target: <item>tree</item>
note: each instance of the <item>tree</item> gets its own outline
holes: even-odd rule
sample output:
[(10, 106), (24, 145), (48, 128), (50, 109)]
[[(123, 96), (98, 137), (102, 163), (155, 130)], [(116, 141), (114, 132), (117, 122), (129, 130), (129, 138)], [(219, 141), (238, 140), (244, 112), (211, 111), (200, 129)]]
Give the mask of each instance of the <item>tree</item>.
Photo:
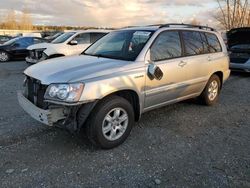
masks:
[(22, 12), (22, 13), (19, 25), (20, 29), (25, 30), (31, 30), (33, 29), (32, 20), (28, 10), (26, 9), (25, 8)]
[(243, 27), (250, 26), (250, 5), (248, 1), (249, 0), (216, 0), (218, 4), (219, 8), (219, 9), (214, 16), (214, 17), (219, 23), (222, 29), (229, 30), (233, 28)]
[(8, 11), (6, 18), (6, 20), (4, 24), (4, 27), (7, 29), (17, 29), (17, 27), (16, 14), (14, 10), (9, 10), (11, 11)]

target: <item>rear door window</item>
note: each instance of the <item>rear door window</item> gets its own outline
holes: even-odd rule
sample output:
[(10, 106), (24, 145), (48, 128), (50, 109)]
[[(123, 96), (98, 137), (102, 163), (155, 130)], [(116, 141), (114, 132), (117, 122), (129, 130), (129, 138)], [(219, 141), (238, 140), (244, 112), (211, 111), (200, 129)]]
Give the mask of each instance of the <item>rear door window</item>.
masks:
[(15, 42), (19, 45), (19, 48), (27, 48), (29, 46), (33, 44), (33, 38), (29, 37), (24, 37), (26, 38), (21, 38)]
[(182, 56), (182, 50), (179, 32), (177, 31), (164, 31), (166, 32), (162, 32), (156, 39), (153, 44), (151, 48), (151, 60), (154, 61), (158, 61), (165, 60), (173, 58), (177, 58)]
[(218, 39), (217, 36), (211, 33), (205, 33), (205, 35), (206, 35), (209, 47), (209, 49), (210, 53), (221, 52), (222, 50), (222, 48)]
[(207, 53), (206, 52), (206, 43), (204, 43), (205, 38), (202, 38), (202, 34), (201, 36), (200, 32), (194, 31), (182, 31), (183, 41), (184, 43), (185, 55), (189, 56), (194, 55), (198, 55)]

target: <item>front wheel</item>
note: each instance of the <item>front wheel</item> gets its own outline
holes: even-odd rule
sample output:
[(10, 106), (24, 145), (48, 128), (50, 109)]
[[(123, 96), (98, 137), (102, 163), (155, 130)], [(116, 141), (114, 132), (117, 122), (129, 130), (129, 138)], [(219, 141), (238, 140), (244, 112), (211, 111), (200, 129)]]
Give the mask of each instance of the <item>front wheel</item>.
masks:
[(86, 126), (87, 135), (90, 141), (95, 145), (102, 148), (106, 149), (110, 149), (115, 147), (123, 143), (129, 135), (133, 126), (134, 122), (134, 111), (132, 105), (125, 99), (121, 97), (117, 96), (112, 96), (105, 99), (98, 104), (93, 111), (88, 119)]
[(216, 104), (216, 103), (218, 100), (221, 87), (221, 83), (220, 78), (216, 75), (212, 75), (207, 84), (205, 88), (200, 97), (202, 101), (205, 105), (209, 105), (210, 106)]
[(10, 57), (8, 53), (4, 51), (0, 51), (0, 62), (6, 62), (10, 60)]

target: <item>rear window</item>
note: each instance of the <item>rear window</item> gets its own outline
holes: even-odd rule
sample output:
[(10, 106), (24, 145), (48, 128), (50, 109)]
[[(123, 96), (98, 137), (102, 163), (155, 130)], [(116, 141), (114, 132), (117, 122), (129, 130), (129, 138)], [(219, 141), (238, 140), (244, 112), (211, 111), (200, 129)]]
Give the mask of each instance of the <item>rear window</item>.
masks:
[(221, 52), (222, 50), (222, 48), (218, 39), (216, 35), (211, 33), (205, 33), (205, 34), (207, 38), (209, 49), (210, 53)]

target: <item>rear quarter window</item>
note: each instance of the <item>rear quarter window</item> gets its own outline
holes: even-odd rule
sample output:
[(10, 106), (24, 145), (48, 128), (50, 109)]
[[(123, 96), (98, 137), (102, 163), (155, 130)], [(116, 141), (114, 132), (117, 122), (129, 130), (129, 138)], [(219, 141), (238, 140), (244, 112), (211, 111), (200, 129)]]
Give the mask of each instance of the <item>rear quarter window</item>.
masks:
[(220, 43), (216, 35), (211, 33), (205, 33), (205, 34), (207, 38), (209, 50), (210, 54), (211, 53), (221, 52), (222, 50), (221, 44)]

